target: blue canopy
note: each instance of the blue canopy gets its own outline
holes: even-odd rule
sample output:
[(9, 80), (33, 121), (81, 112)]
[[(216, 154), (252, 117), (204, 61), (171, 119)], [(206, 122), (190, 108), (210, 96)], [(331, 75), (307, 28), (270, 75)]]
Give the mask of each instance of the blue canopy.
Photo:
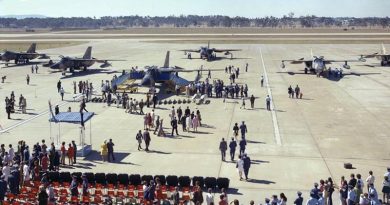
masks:
[[(81, 123), (81, 116), (80, 112), (60, 112), (60, 113), (54, 116), (50, 119), (48, 120), (51, 122), (58, 122), (77, 123)], [(83, 123), (84, 123), (91, 119), (94, 114), (93, 112), (84, 112), (83, 115)]]

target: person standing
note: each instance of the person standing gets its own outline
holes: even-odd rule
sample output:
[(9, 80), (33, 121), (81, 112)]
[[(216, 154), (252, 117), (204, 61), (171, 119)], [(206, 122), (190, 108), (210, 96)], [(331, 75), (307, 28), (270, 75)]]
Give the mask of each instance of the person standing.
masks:
[(269, 112), (271, 109), (270, 105), (271, 103), (271, 97), (270, 99), (269, 95), (267, 95), (266, 100), (266, 107)]
[(158, 98), (156, 94), (154, 94), (152, 98), (153, 104), (153, 108), (155, 108), (157, 104), (158, 100)]
[(367, 190), (369, 190), (369, 186), (370, 184), (374, 184), (375, 180), (375, 177), (373, 175), (373, 171), (370, 170), (369, 173), (369, 175), (366, 180), (367, 184)]
[(156, 134), (156, 131), (157, 133), (160, 125), (160, 118), (161, 117), (157, 116), (155, 122), (155, 128), (153, 134)]
[(30, 76), (27, 74), (26, 78), (27, 84), (28, 86), (30, 82)]
[(180, 135), (178, 133), (177, 127), (178, 123), (176, 117), (174, 117), (171, 121), (172, 130), (171, 134), (173, 137), (174, 131), (176, 131), (176, 135)]
[(57, 83), (57, 89), (58, 93), (59, 93), (62, 86), (61, 87), (61, 83), (60, 79)]
[(48, 195), (45, 188), (43, 188), (45, 187), (41, 185), (39, 188), (38, 199), (38, 204), (41, 205), (47, 205), (48, 203), (49, 196)]
[(141, 130), (139, 130), (139, 131), (136, 135), (136, 139), (138, 143), (138, 151), (142, 150), (142, 147), (141, 147), (143, 136)]
[(61, 87), (60, 92), (62, 102), (63, 100), (64, 94), (65, 92), (63, 87)]
[(253, 108), (254, 110), (254, 105), (255, 99), (254, 95), (251, 95), (250, 100), (252, 110)]
[(67, 152), (68, 156), (68, 159), (69, 165), (73, 165), (74, 163), (73, 164), (74, 153), (74, 149), (70, 143), (69, 143)]
[(249, 67), (248, 63), (246, 63), (245, 70), (247, 73), (248, 71), (248, 65)]
[(139, 101), (140, 113), (138, 113), (142, 115), (145, 113), (143, 111), (144, 103), (142, 98), (140, 102)]
[(236, 167), (239, 174), (240, 180), (244, 179), (242, 178), (242, 174), (244, 171), (244, 162), (241, 155), (239, 155), (238, 158), (239, 158), (236, 163)]
[(77, 178), (78, 177), (74, 176), (72, 177), (72, 181), (70, 185), (70, 190), (71, 196), (77, 196), (77, 198), (79, 194), (78, 189), (78, 185)]
[(74, 140), (72, 140), (72, 145), (74, 150), (73, 161), (74, 165), (76, 163), (77, 151), (77, 146)]
[(221, 143), (220, 141), (219, 150), (221, 151), (221, 155), (222, 161), (225, 161), (227, 147), (227, 143), (224, 139), (223, 137)]
[(107, 144), (105, 139), (103, 143), (101, 146), (101, 156), (104, 163), (107, 159), (107, 151), (108, 153), (107, 148)]
[(186, 131), (186, 126), (187, 128), (186, 123), (186, 117), (187, 116), (183, 115), (180, 120), (182, 125), (182, 130), (183, 132)]
[(65, 159), (66, 153), (65, 142), (62, 142), (61, 149), (60, 147), (61, 153), (61, 158), (60, 163), (63, 165), (65, 165)]
[(251, 165), (251, 160), (249, 156), (246, 155), (248, 154), (244, 154), (243, 160), (244, 162), (244, 167), (243, 165), (244, 170), (245, 178), (247, 181), (248, 179), (249, 170)]
[(211, 203), (214, 204), (214, 197), (212, 193), (212, 188), (208, 188), (208, 193), (206, 195), (206, 203), (207, 205), (211, 205)]
[(294, 204), (297, 205), (302, 205), (303, 203), (303, 197), (301, 196), (302, 194), (299, 190), (297, 193), (298, 197), (295, 199)]
[(178, 124), (181, 124), (181, 119), (183, 112), (181, 108), (181, 106), (180, 105), (178, 109), (177, 110), (177, 111), (178, 121), (179, 119)]
[(264, 78), (262, 74), (261, 79), (261, 87), (263, 87), (264, 82)]
[(146, 147), (145, 150), (145, 151), (149, 151), (149, 148), (148, 150), (151, 140), (151, 138), (149, 133), (148, 131), (148, 127), (144, 132), (143, 134), (143, 138), (145, 142)]
[(114, 145), (115, 145), (112, 141), (112, 139), (109, 139), (109, 142), (107, 143), (108, 157), (108, 162), (110, 162), (110, 158), (112, 157), (112, 160), (115, 161), (114, 149)]
[(231, 161), (234, 161), (236, 146), (237, 148), (237, 143), (232, 136), (231, 141), (229, 144), (230, 152)]
[(35, 71), (37, 75), (38, 73), (38, 65), (35, 65)]

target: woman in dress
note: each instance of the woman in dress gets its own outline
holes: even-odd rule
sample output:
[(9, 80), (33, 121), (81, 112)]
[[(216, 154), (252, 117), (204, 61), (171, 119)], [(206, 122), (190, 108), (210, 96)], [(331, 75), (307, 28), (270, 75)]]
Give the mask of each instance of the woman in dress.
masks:
[(383, 186), (382, 190), (383, 196), (383, 203), (386, 204), (387, 204), (389, 200), (387, 199), (389, 199), (390, 187), (390, 181), (388, 177), (389, 176), (384, 176), (384, 180), (382, 184)]
[(196, 114), (192, 120), (192, 123), (194, 131), (195, 132), (197, 132), (197, 128), (199, 125), (199, 121), (197, 116)]
[(240, 154), (238, 158), (239, 158), (236, 163), (236, 167), (239, 174), (240, 180), (244, 179), (242, 178), (242, 174), (244, 170), (244, 161), (242, 159), (241, 155)]
[(106, 140), (105, 140), (101, 146), (101, 156), (104, 163), (107, 159), (108, 152)]
[(202, 121), (201, 115), (199, 110), (197, 110), (196, 112), (197, 118), (198, 116), (199, 126), (202, 126), (201, 120)]

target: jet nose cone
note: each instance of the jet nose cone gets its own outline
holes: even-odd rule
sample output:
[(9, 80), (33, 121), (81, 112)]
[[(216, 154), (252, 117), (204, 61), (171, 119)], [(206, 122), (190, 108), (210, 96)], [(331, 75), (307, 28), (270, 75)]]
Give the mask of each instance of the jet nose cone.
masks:
[(52, 65), (49, 67), (52, 69), (60, 69), (61, 68), (61, 64), (60, 63), (56, 63)]

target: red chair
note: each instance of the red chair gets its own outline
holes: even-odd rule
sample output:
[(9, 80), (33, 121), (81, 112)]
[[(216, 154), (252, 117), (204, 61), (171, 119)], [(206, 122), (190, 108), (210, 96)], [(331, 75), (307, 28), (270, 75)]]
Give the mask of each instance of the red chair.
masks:
[(118, 190), (116, 196), (117, 200), (118, 198), (121, 199), (123, 201), (125, 197), (124, 191), (122, 190)]
[(130, 198), (134, 198), (135, 197), (134, 192), (134, 190), (128, 190), (127, 193), (127, 197)]
[(71, 202), (74, 203), (78, 204), (79, 202), (79, 198), (76, 196), (72, 196), (71, 198)]
[(110, 197), (115, 197), (115, 190), (108, 190), (107, 195)]
[(60, 196), (58, 202), (63, 203), (67, 203), (68, 201), (67, 196)]
[(97, 196), (102, 196), (103, 194), (101, 189), (97, 189), (96, 191), (95, 189), (94, 195)]
[(62, 187), (67, 188), (69, 188), (70, 187), (70, 183), (68, 182), (63, 182), (62, 185)]
[(134, 185), (128, 185), (127, 189), (130, 191), (134, 191), (135, 189)]
[(66, 189), (60, 189), (60, 196), (67, 196), (68, 194), (68, 190)]
[(101, 196), (94, 196), (94, 202), (93, 200), (94, 204), (102, 204), (102, 200)]
[(83, 196), (82, 199), (82, 203), (90, 203), (90, 201), (91, 201), (89, 196)]
[(11, 200), (15, 199), (15, 195), (11, 193), (7, 193), (6, 196), (7, 200)]
[(52, 185), (53, 187), (58, 189), (60, 186), (59, 182), (52, 182)]

